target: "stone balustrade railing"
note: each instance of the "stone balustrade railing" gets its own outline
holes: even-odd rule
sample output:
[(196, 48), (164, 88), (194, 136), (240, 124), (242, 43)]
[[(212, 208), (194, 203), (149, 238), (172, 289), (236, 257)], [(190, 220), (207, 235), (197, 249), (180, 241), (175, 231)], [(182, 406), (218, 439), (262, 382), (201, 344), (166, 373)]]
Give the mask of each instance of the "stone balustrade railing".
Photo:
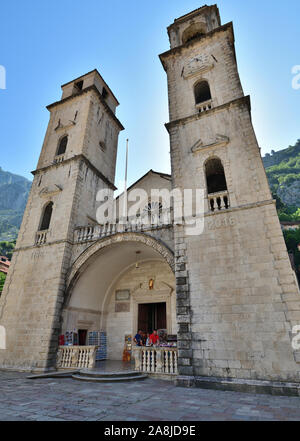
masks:
[(208, 195), (208, 202), (209, 210), (212, 212), (218, 211), (225, 210), (230, 208), (230, 204), (229, 195), (227, 191), (211, 194)]
[(64, 161), (64, 154), (60, 155), (55, 156), (54, 161), (55, 164), (60, 163)]
[(48, 230), (43, 230), (45, 231), (39, 231), (36, 233), (36, 237), (35, 244), (38, 245), (42, 245), (46, 243), (47, 241), (47, 236)]
[(95, 368), (96, 358), (97, 346), (60, 346), (58, 351), (57, 360), (57, 368), (60, 369)]
[(143, 224), (141, 223), (137, 224), (133, 224), (129, 223), (127, 224), (111, 224), (90, 226), (80, 227), (76, 227), (74, 234), (74, 240), (76, 243), (80, 242), (84, 242), (90, 240), (95, 240), (113, 235), (118, 233), (131, 232), (144, 232), (158, 229), (159, 228), (168, 228), (170, 225), (160, 224)]
[(151, 347), (133, 347), (133, 356), (135, 363), (135, 370), (141, 372), (150, 374), (171, 375), (178, 375), (177, 364), (177, 348)]
[(201, 113), (205, 111), (210, 110), (211, 110), (213, 106), (212, 100), (207, 100), (209, 101), (206, 101), (200, 104), (197, 104), (196, 106), (200, 114)]

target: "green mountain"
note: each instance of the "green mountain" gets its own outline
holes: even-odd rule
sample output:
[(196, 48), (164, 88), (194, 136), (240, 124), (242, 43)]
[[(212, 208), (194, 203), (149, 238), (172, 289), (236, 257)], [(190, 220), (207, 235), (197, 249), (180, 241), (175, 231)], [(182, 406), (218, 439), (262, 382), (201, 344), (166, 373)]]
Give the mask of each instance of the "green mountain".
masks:
[(11, 241), (16, 239), (21, 223), (29, 192), (31, 187), (31, 182), (24, 177), (5, 171), (0, 167), (0, 241)]
[(272, 153), (266, 155), (263, 159), (263, 161), (271, 188), (272, 192), (279, 197), (286, 206), (295, 211), (300, 207), (300, 138), (294, 146), (290, 146), (289, 148), (276, 152), (272, 151)]

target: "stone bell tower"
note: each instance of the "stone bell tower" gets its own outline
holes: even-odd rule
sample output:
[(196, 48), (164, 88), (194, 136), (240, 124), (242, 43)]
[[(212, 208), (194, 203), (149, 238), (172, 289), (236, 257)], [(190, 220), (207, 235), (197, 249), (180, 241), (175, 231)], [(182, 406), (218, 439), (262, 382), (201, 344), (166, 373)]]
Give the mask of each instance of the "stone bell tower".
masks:
[(62, 86), (62, 99), (46, 107), (50, 112), (50, 120), (36, 171), (33, 172), (34, 178), (5, 289), (0, 299), (0, 325), (5, 329), (6, 341), (0, 348), (0, 367), (44, 370), (54, 366), (58, 341), (58, 335), (61, 324), (61, 307), (64, 300), (65, 276), (70, 264), (70, 258), (72, 251), (74, 227), (96, 223), (96, 193), (103, 188), (115, 189), (114, 184), (118, 137), (119, 133), (123, 128), (114, 113), (119, 103), (97, 70), (95, 70)]
[(251, 380), (299, 381), (300, 355), (292, 349), (292, 327), (300, 323), (300, 296), (295, 275), (291, 267), (275, 207), (269, 187), (251, 120), (250, 97), (244, 96), (237, 67), (232, 23), (221, 25), (218, 7), (214, 5), (200, 8), (176, 20), (168, 29), (171, 49), (159, 56), (168, 78), (169, 105), (170, 121), (166, 126), (170, 136), (173, 187), (182, 189), (205, 189), (205, 229), (202, 235), (186, 236), (184, 227), (175, 226), (178, 337), (179, 343), (179, 383), (197, 384), (203, 377), (232, 378)]

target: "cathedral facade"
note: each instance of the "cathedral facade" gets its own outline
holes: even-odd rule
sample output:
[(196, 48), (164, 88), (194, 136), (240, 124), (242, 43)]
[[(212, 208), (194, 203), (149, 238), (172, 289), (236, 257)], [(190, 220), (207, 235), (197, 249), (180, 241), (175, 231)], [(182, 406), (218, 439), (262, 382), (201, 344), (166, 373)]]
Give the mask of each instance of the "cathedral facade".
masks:
[[(141, 203), (141, 221), (137, 223), (98, 223), (97, 214), (99, 189), (111, 195), (116, 189), (114, 184), (118, 136), (123, 127), (116, 115), (117, 99), (96, 69), (62, 86), (62, 99), (48, 106), (50, 119), (34, 178), (7, 281), (0, 302), (0, 324), (6, 343), (0, 349), (0, 368), (47, 371), (55, 368), (59, 335), (69, 330), (78, 329), (89, 331), (104, 330), (107, 334), (109, 359), (121, 361), (125, 335), (134, 335), (139, 328), (164, 328), (178, 339), (178, 384), (193, 384), (201, 377), (288, 381), (299, 381), (300, 354), (292, 346), (293, 330), (300, 322), (300, 299), (298, 285), (289, 260), (274, 202), (268, 184), (252, 122), (250, 97), (244, 95), (238, 73), (232, 22), (222, 26), (218, 7), (205, 6), (177, 19), (169, 27), (170, 49), (159, 56), (168, 79), (170, 121), (166, 126), (170, 136), (172, 175), (151, 171), (128, 189), (128, 206), (135, 190), (142, 189), (148, 195)], [(169, 222), (151, 222), (152, 213), (162, 216), (163, 207), (148, 198), (152, 189), (175, 191), (204, 189), (204, 227), (200, 234), (188, 234), (186, 225), (169, 216)], [(126, 205), (122, 195), (115, 200), (115, 206)]]

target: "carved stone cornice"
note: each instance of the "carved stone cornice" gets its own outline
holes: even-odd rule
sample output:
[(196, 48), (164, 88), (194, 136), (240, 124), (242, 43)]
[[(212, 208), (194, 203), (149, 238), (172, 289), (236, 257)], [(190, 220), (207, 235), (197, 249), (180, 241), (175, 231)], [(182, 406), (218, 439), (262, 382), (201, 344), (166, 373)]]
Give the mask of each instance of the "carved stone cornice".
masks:
[(67, 164), (74, 161), (83, 160), (91, 170), (107, 184), (111, 189), (116, 190), (118, 190), (117, 189), (114, 184), (97, 169), (89, 160), (85, 155), (81, 154), (77, 155), (74, 155), (74, 156), (60, 162), (50, 164), (50, 165), (43, 167), (31, 172), (34, 176), (40, 174), (38, 173), (44, 172), (52, 168), (59, 167)]
[(177, 46), (159, 55), (159, 57), (164, 68), (167, 72), (167, 61), (169, 57), (180, 54), (187, 49), (195, 47), (199, 42), (213, 37), (219, 33), (229, 31), (232, 44), (234, 41), (234, 37), (233, 24), (234, 23), (230, 22), (213, 30), (204, 35), (194, 39), (193, 40), (181, 45), (182, 46)]
[(103, 105), (105, 109), (121, 131), (125, 129), (124, 128), (114, 113), (110, 108), (101, 94), (95, 85), (91, 85), (83, 90), (63, 99), (59, 101), (53, 103), (47, 106), (46, 108), (50, 111), (54, 108), (63, 104), (80, 96), (89, 92), (90, 91), (94, 91)]
[(178, 119), (165, 124), (166, 129), (170, 132), (170, 129), (174, 128), (174, 127), (193, 122), (200, 119), (218, 112), (220, 112), (231, 107), (236, 106), (246, 105), (251, 113), (251, 107), (250, 96), (244, 96), (239, 98), (238, 98), (227, 103), (222, 104), (216, 107), (212, 107), (211, 109)]

